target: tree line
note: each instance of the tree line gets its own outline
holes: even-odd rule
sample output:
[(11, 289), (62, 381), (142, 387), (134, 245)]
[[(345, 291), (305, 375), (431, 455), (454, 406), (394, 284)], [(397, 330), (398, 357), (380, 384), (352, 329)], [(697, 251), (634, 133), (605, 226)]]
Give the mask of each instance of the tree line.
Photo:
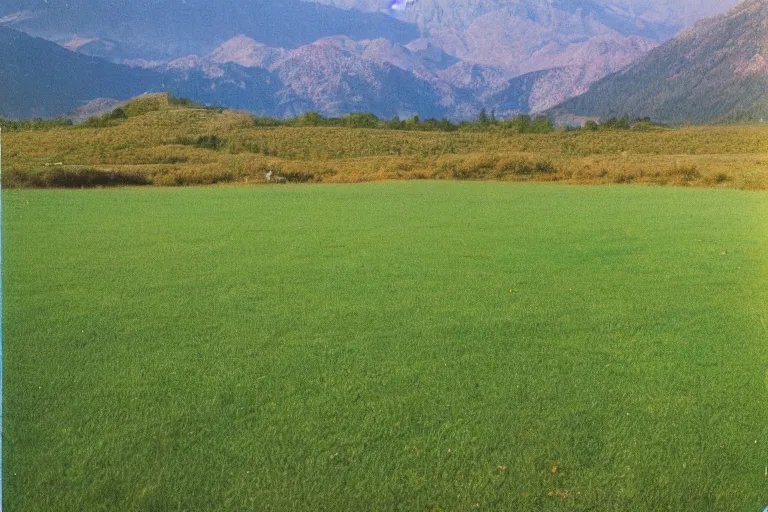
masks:
[[(254, 117), (254, 125), (258, 127), (275, 127), (279, 126), (300, 127), (337, 127), (421, 131), (450, 132), (462, 131), (469, 132), (494, 131), (503, 131), (523, 134), (550, 133), (555, 131), (556, 127), (552, 119), (544, 115), (533, 116), (522, 114), (506, 119), (498, 119), (493, 111), (489, 114), (483, 107), (474, 121), (454, 122), (444, 117), (438, 120), (434, 118), (422, 119), (416, 114), (404, 119), (397, 117), (382, 119), (371, 113), (362, 112), (345, 114), (339, 117), (327, 117), (313, 111), (305, 113), (293, 118), (285, 119), (258, 116)], [(582, 129), (587, 131), (610, 130), (651, 129), (662, 125), (652, 122), (649, 117), (633, 119), (625, 116), (620, 118), (615, 117), (598, 120), (588, 120), (582, 127), (565, 127), (566, 130)]]
[[(373, 113), (359, 112), (345, 114), (339, 117), (324, 116), (317, 112), (311, 111), (292, 118), (285, 119), (261, 116), (253, 116), (253, 124), (257, 127), (339, 127), (433, 132), (474, 132), (497, 131), (525, 134), (535, 134), (550, 133), (556, 130), (554, 122), (548, 116), (542, 115), (533, 116), (522, 114), (505, 119), (498, 119), (493, 111), (489, 112), (483, 107), (475, 120), (455, 122), (444, 117), (440, 119), (431, 118), (422, 119), (416, 114), (404, 119), (397, 117), (386, 119), (380, 118)], [(631, 119), (626, 115), (620, 118), (615, 117), (599, 120), (588, 120), (582, 127), (565, 127), (566, 130), (582, 129), (587, 131), (608, 130), (651, 129), (657, 125), (648, 118)], [(54, 119), (9, 120), (0, 118), (0, 128), (10, 131), (24, 131), (43, 130), (74, 125), (71, 120), (61, 117)], [(130, 103), (103, 114), (90, 118), (78, 126), (97, 128), (112, 126), (134, 115), (144, 113), (145, 107), (134, 113)], [(184, 108), (204, 108), (222, 111), (222, 107), (208, 107), (184, 98), (169, 97), (169, 104)]]
[(296, 117), (288, 119), (279, 119), (271, 117), (254, 117), (254, 125), (259, 127), (286, 126), (338, 127), (380, 129), (415, 131), (435, 131), (444, 132), (467, 131), (484, 131), (492, 129), (511, 130), (521, 133), (548, 133), (554, 131), (555, 127), (553, 121), (546, 116), (536, 116), (520, 115), (504, 120), (498, 120), (492, 112), (489, 116), (483, 108), (475, 121), (454, 122), (444, 117), (440, 119), (431, 118), (422, 119), (416, 114), (404, 119), (397, 117), (389, 119), (382, 119), (371, 113), (360, 112), (345, 114), (339, 117), (327, 117), (315, 112), (307, 112)]

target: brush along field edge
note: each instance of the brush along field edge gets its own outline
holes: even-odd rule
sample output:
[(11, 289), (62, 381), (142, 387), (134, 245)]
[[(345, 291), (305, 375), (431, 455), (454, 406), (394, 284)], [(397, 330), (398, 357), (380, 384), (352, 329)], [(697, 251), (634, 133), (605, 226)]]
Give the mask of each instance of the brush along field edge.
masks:
[(565, 182), (573, 184), (631, 183), (747, 189), (768, 189), (768, 126), (715, 126), (645, 131), (563, 132), (544, 134), (518, 134), (501, 130), (486, 132), (415, 132), (391, 130), (320, 127), (255, 128), (250, 117), (241, 113), (177, 109), (144, 113), (106, 127), (77, 127), (10, 133), (5, 184), (12, 187), (85, 187), (119, 185), (160, 185), (164, 186), (227, 183), (303, 182), (344, 183), (390, 180), (427, 179)]

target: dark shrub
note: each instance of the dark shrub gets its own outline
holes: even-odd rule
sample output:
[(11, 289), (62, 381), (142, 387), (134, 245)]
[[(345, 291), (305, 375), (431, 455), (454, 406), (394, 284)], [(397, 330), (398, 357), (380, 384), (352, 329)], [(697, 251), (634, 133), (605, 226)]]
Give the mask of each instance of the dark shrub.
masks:
[(598, 123), (596, 121), (592, 120), (587, 120), (585, 124), (584, 125), (584, 129), (587, 131), (598, 131), (599, 127)]
[(64, 169), (60, 168), (44, 171), (43, 178), (46, 186), (58, 188), (83, 188), (105, 186), (130, 185), (145, 185), (149, 183), (148, 179), (143, 175), (137, 173), (121, 171), (106, 171), (87, 168), (79, 169)]
[(179, 97), (169, 94), (168, 97), (168, 104), (171, 105), (186, 108), (201, 109), (206, 108), (203, 104), (199, 103), (187, 98)]
[(196, 146), (205, 149), (211, 149), (216, 150), (222, 147), (223, 143), (221, 139), (215, 135), (204, 135), (198, 137), (195, 143)]
[(287, 182), (296, 183), (304, 183), (314, 181), (315, 177), (314, 173), (305, 171), (287, 170), (289, 171), (283, 171), (278, 175), (284, 178)]
[(615, 130), (628, 130), (631, 128), (628, 116), (625, 115), (624, 117), (620, 118), (613, 117), (605, 120), (602, 120), (600, 124), (600, 129)]
[(538, 161), (535, 165), (535, 172), (541, 174), (552, 174), (558, 172), (554, 167), (551, 162), (547, 161)]
[(2, 178), (3, 186), (14, 188), (81, 188), (104, 187), (126, 185), (147, 185), (151, 183), (148, 177), (139, 173), (124, 171), (110, 171), (87, 168), (56, 168), (46, 170), (41, 172), (11, 171), (4, 173)]
[(378, 118), (374, 114), (368, 113), (353, 113), (349, 114), (345, 114), (343, 118), (345, 126), (352, 128), (376, 128), (378, 125)]
[(119, 108), (116, 108), (109, 114), (109, 118), (114, 120), (127, 119), (128, 116), (123, 108), (117, 107)]

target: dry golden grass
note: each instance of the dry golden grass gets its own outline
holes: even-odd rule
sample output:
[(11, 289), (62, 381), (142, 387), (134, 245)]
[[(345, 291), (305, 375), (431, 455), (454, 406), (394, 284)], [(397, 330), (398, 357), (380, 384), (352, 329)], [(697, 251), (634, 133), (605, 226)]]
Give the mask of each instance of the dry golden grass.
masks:
[[(7, 186), (47, 186), (67, 181), (82, 170), (111, 172), (115, 183), (120, 183), (122, 174), (142, 176), (146, 184), (171, 185), (226, 183), (263, 183), (268, 172), (281, 182), (358, 182), (395, 179), (436, 179), (550, 181), (578, 184), (633, 183), (760, 189), (768, 189), (768, 126), (726, 126), (636, 131), (575, 131), (525, 135), (496, 132), (480, 133), (457, 132), (447, 133), (316, 127), (256, 128), (247, 113), (173, 107), (163, 96), (150, 96), (126, 107), (129, 119), (104, 127), (64, 127), (45, 131), (13, 132), (5, 135), (3, 183)], [(69, 171), (68, 179), (58, 179)]]

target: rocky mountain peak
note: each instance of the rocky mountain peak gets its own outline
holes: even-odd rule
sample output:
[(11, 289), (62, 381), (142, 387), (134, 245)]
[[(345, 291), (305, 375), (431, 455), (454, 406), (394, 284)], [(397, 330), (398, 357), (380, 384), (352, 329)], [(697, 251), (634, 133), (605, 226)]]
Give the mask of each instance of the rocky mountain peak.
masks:
[(259, 42), (243, 34), (240, 34), (225, 42), (210, 53), (208, 57), (212, 62), (221, 63), (225, 63), (229, 62), (238, 64), (244, 67), (255, 67), (268, 68), (278, 60), (284, 56), (286, 52), (284, 49), (271, 47)]

